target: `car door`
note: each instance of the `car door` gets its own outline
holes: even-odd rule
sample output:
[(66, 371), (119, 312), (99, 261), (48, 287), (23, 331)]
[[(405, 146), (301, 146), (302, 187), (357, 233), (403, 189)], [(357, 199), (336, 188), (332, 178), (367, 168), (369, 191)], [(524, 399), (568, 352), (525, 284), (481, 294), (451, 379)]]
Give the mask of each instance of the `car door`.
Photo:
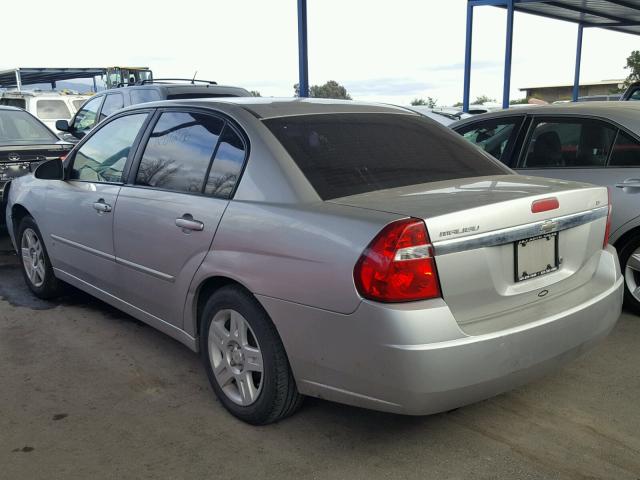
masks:
[(180, 328), (187, 291), (194, 274), (208, 252), (220, 221), (234, 189), (245, 160), (246, 140), (237, 127), (225, 118), (196, 111), (165, 109), (156, 114), (155, 124), (149, 128), (128, 182), (119, 195), (114, 227), (115, 251), (121, 274), (124, 300), (156, 318)]
[(524, 115), (513, 115), (513, 116), (494, 118), (479, 121), (465, 125), (455, 130), (466, 139), (484, 150), (508, 166), (512, 166), (512, 153), (515, 148), (515, 144), (524, 120)]
[(80, 144), (69, 156), (66, 180), (53, 183), (48, 187), (46, 211), (43, 220), (46, 224), (43, 230), (49, 232), (51, 241), (50, 255), (55, 268), (87, 284), (108, 292), (115, 293), (119, 284), (116, 275), (113, 235), (113, 216), (125, 169), (129, 164), (133, 147), (150, 112), (137, 112), (118, 117), (107, 123)]
[[(600, 119), (572, 116), (558, 117), (534, 116), (532, 121), (515, 170), (522, 174), (548, 177), (596, 184), (609, 187), (613, 206), (611, 233), (640, 214), (638, 203), (640, 196), (636, 196), (640, 191), (640, 169), (633, 168), (639, 164), (636, 147), (637, 141), (616, 126)], [(617, 186), (626, 182), (628, 186), (624, 189)]]

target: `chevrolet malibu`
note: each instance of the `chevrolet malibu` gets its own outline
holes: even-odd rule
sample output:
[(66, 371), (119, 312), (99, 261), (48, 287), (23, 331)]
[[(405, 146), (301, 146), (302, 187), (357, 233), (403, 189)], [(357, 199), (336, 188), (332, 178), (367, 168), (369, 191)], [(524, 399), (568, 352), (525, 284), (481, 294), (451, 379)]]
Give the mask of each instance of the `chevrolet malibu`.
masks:
[(517, 175), (454, 133), (407, 109), (354, 102), (246, 98), (157, 102), (124, 109), (103, 122), (74, 148), (65, 161), (46, 161), (31, 175), (9, 182), (7, 211), (10, 236), (20, 257), (27, 286), (40, 298), (53, 298), (69, 283), (153, 326), (199, 352), (214, 392), (230, 413), (251, 424), (267, 424), (294, 413), (304, 394), (372, 409), (416, 415), (436, 413), (493, 396), (543, 374), (594, 345), (610, 331), (620, 314), (623, 282), (614, 248), (607, 243), (610, 212), (607, 189), (586, 184)]

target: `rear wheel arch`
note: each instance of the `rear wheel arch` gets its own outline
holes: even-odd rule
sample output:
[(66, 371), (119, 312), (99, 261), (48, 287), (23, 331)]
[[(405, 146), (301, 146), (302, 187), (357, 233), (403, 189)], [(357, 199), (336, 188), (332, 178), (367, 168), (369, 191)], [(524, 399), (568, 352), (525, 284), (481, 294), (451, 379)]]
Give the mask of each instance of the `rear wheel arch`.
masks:
[(244, 285), (228, 277), (220, 276), (213, 276), (215, 277), (210, 277), (201, 282), (196, 291), (195, 308), (195, 328), (196, 338), (199, 338), (202, 330), (203, 311), (209, 298), (222, 288), (228, 286), (236, 286), (244, 290), (249, 295), (254, 296)]
[(614, 242), (614, 246), (620, 255), (620, 252), (629, 241), (635, 237), (640, 237), (640, 225), (629, 230), (622, 235)]

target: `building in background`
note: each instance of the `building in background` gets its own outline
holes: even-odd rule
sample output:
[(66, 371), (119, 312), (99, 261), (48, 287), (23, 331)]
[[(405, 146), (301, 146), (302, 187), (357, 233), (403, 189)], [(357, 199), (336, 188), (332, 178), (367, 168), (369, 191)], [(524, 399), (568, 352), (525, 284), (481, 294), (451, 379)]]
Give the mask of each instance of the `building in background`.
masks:
[[(536, 98), (551, 103), (556, 101), (571, 100), (573, 84), (562, 84), (560, 85), (536, 86), (519, 88), (520, 91), (526, 92), (526, 99)], [(602, 100), (607, 100), (609, 96), (619, 98), (621, 90), (623, 87), (624, 79), (615, 79), (611, 80), (604, 80), (596, 82), (586, 82), (580, 84), (579, 97), (603, 96)]]

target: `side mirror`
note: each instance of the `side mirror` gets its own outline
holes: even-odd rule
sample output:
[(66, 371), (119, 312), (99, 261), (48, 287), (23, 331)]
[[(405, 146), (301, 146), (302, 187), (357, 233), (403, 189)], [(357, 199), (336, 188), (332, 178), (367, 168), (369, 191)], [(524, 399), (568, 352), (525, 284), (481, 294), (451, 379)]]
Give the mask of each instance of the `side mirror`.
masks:
[(70, 131), (70, 126), (67, 120), (57, 120), (55, 124), (56, 129), (60, 131), (64, 131), (66, 132)]
[(62, 161), (59, 159), (52, 159), (41, 164), (37, 167), (34, 173), (35, 178), (39, 179), (48, 180), (64, 180), (64, 169)]

